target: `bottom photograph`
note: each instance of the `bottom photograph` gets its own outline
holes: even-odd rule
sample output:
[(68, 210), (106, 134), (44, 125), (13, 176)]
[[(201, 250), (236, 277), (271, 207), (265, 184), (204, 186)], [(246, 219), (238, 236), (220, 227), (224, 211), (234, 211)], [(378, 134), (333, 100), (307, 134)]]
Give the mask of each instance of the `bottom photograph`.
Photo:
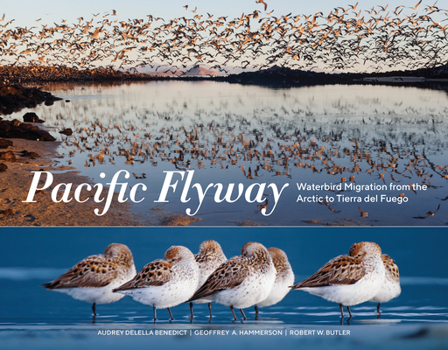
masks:
[(448, 348), (448, 260), (446, 256), (448, 233), (445, 228), (279, 228), (275, 227), (225, 228), (47, 228), (3, 228), (0, 233), (2, 240), (0, 259), (0, 342), (2, 349), (32, 348), (121, 348), (129, 346), (180, 346), (190, 348), (230, 348), (241, 349), (253, 346), (264, 348), (279, 347), (328, 348), (383, 347), (381, 348)]

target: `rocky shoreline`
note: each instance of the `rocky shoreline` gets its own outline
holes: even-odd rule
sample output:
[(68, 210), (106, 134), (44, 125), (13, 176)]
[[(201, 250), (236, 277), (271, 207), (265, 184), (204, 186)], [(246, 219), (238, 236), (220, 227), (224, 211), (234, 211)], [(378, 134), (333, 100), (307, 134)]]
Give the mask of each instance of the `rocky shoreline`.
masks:
[(33, 159), (40, 157), (36, 152), (31, 152), (24, 150), (18, 154), (8, 149), (14, 147), (14, 143), (11, 139), (17, 139), (52, 142), (56, 140), (49, 132), (41, 129), (33, 123), (43, 123), (44, 121), (39, 119), (35, 113), (27, 113), (23, 116), (24, 122), (21, 122), (16, 119), (8, 121), (9, 120), (3, 120), (0, 116), (0, 160), (4, 163), (0, 163), (0, 172), (5, 172), (9, 167), (3, 162), (18, 162), (18, 155), (22, 158), (29, 158)]
[(36, 87), (26, 87), (20, 84), (11, 84), (4, 82), (0, 84), (0, 113), (5, 115), (10, 114), (23, 108), (34, 108), (39, 104), (44, 103), (47, 105), (52, 105), (56, 101), (61, 100), (61, 98), (55, 97), (51, 93), (43, 91)]
[[(33, 113), (28, 113), (24, 115), (24, 122), (20, 122), (19, 120), (15, 119), (10, 121), (4, 120), (0, 117), (0, 137), (4, 139), (15, 138), (31, 140), (42, 141), (54, 141), (56, 140), (51, 134), (35, 125), (33, 123), (43, 122)], [(0, 139), (3, 143), (5, 140)], [(0, 146), (1, 149), (1, 143)]]

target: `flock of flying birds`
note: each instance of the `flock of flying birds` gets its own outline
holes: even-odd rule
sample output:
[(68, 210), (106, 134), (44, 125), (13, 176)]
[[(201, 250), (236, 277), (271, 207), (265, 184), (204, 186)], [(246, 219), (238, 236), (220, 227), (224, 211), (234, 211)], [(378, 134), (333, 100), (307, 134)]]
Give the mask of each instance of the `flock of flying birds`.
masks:
[(172, 71), (196, 65), (207, 65), (214, 69), (227, 72), (228, 67), (260, 69), (275, 65), (306, 69), (323, 68), (332, 70), (357, 69), (364, 71), (398, 67), (409, 69), (427, 67), (433, 67), (447, 63), (448, 46), (447, 41), (448, 10), (438, 7), (437, 3), (424, 6), (421, 0), (414, 6), (375, 6), (370, 9), (359, 9), (358, 3), (344, 7), (335, 7), (328, 13), (275, 15), (264, 1), (257, 0), (263, 8), (233, 19), (227, 16), (203, 15), (185, 5), (189, 15), (172, 19), (165, 19), (148, 15), (142, 18), (118, 20), (117, 13), (96, 14), (90, 19), (79, 17), (77, 23), (69, 23), (65, 20), (51, 24), (40, 24), (40, 18), (34, 27), (13, 27), (14, 19), (8, 20), (4, 13), (0, 23), (0, 65), (27, 65), (68, 66), (81, 69), (105, 67), (135, 70), (139, 67), (169, 65)]
[(118, 301), (126, 295), (130, 296), (135, 300), (153, 308), (155, 324), (157, 317), (156, 310), (166, 308), (170, 315), (170, 322), (174, 319), (170, 308), (183, 303), (190, 302), (191, 322), (193, 322), (193, 303), (208, 303), (211, 323), (212, 317), (211, 303), (215, 302), (230, 307), (234, 323), (237, 319), (234, 308), (240, 309), (244, 322), (246, 316), (243, 309), (255, 306), (255, 319), (258, 319), (259, 308), (274, 305), (281, 301), (291, 289), (303, 290), (339, 304), (342, 322), (344, 317), (343, 306), (347, 307), (350, 321), (352, 316), (350, 306), (369, 301), (377, 302), (378, 318), (380, 314), (380, 304), (400, 296), (401, 290), (398, 267), (388, 255), (382, 254), (381, 249), (376, 243), (370, 242), (355, 243), (350, 248), (348, 255), (341, 255), (329, 261), (310, 277), (294, 285), (294, 274), (285, 252), (277, 248), (266, 249), (262, 244), (255, 242), (246, 243), (241, 250), (241, 255), (227, 260), (218, 241), (209, 240), (201, 243), (198, 254), (194, 255), (188, 248), (181, 246), (172, 246), (166, 252), (164, 258), (148, 263), (137, 275), (131, 251), (126, 245), (114, 243), (108, 246), (103, 254), (90, 256), (81, 261), (55, 280), (42, 285), (47, 289), (65, 293), (76, 299), (92, 303), (93, 316), (95, 321), (96, 313), (96, 304), (103, 304)]

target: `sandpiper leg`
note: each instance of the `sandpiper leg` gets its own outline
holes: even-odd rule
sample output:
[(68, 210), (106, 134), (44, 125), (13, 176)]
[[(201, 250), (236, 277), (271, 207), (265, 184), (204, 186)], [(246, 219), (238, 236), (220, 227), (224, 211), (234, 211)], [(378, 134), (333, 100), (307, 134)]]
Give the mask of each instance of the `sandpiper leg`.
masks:
[(349, 321), (352, 317), (351, 310), (350, 311), (350, 306), (347, 306), (347, 308), (349, 315), (349, 319), (348, 319)]
[(259, 310), (257, 305), (255, 305), (255, 320), (259, 320), (258, 319)]
[(377, 308), (377, 313), (380, 314), (380, 303), (378, 303)]
[(247, 319), (246, 318), (244, 311), (241, 309), (239, 309), (243, 317), (243, 321)]
[(343, 308), (342, 304), (339, 304), (341, 315), (341, 319), (345, 318), (344, 317)]
[(190, 308), (191, 318), (191, 322), (193, 319), (193, 304), (194, 303), (190, 302)]
[(95, 318), (96, 316), (96, 303), (93, 303), (92, 308), (93, 314)]
[(212, 302), (208, 303), (208, 305), (210, 316), (210, 322), (212, 318), (212, 313), (211, 309), (212, 311), (211, 307), (211, 303)]
[(231, 309), (234, 319), (235, 322), (237, 320), (234, 310), (233, 306), (230, 306), (230, 311)]
[(93, 303), (92, 308), (93, 314), (92, 319), (92, 323), (96, 323), (96, 314), (97, 316), (96, 309), (96, 305), (97, 304)]
[(167, 309), (169, 313), (171, 322), (173, 320), (174, 320), (173, 316), (171, 312), (170, 308), (167, 308)]
[(154, 323), (156, 323), (157, 315), (156, 311), (156, 307), (154, 305), (153, 307), (154, 321)]

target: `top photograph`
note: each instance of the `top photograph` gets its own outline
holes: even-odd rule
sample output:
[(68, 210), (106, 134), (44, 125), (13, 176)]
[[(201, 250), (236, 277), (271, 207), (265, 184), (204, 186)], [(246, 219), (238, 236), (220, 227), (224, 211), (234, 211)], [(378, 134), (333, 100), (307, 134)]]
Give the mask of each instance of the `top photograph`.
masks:
[(0, 226), (326, 226), (447, 226), (448, 218), (448, 4), (391, 0), (382, 4), (368, 0), (349, 3), (324, 0), (305, 3), (262, 0), (215, 2), (201, 0), (191, 3), (172, 0), (169, 5), (154, 1), (78, 1), (76, 6), (49, 0), (44, 7), (30, 0), (2, 5), (0, 16)]

